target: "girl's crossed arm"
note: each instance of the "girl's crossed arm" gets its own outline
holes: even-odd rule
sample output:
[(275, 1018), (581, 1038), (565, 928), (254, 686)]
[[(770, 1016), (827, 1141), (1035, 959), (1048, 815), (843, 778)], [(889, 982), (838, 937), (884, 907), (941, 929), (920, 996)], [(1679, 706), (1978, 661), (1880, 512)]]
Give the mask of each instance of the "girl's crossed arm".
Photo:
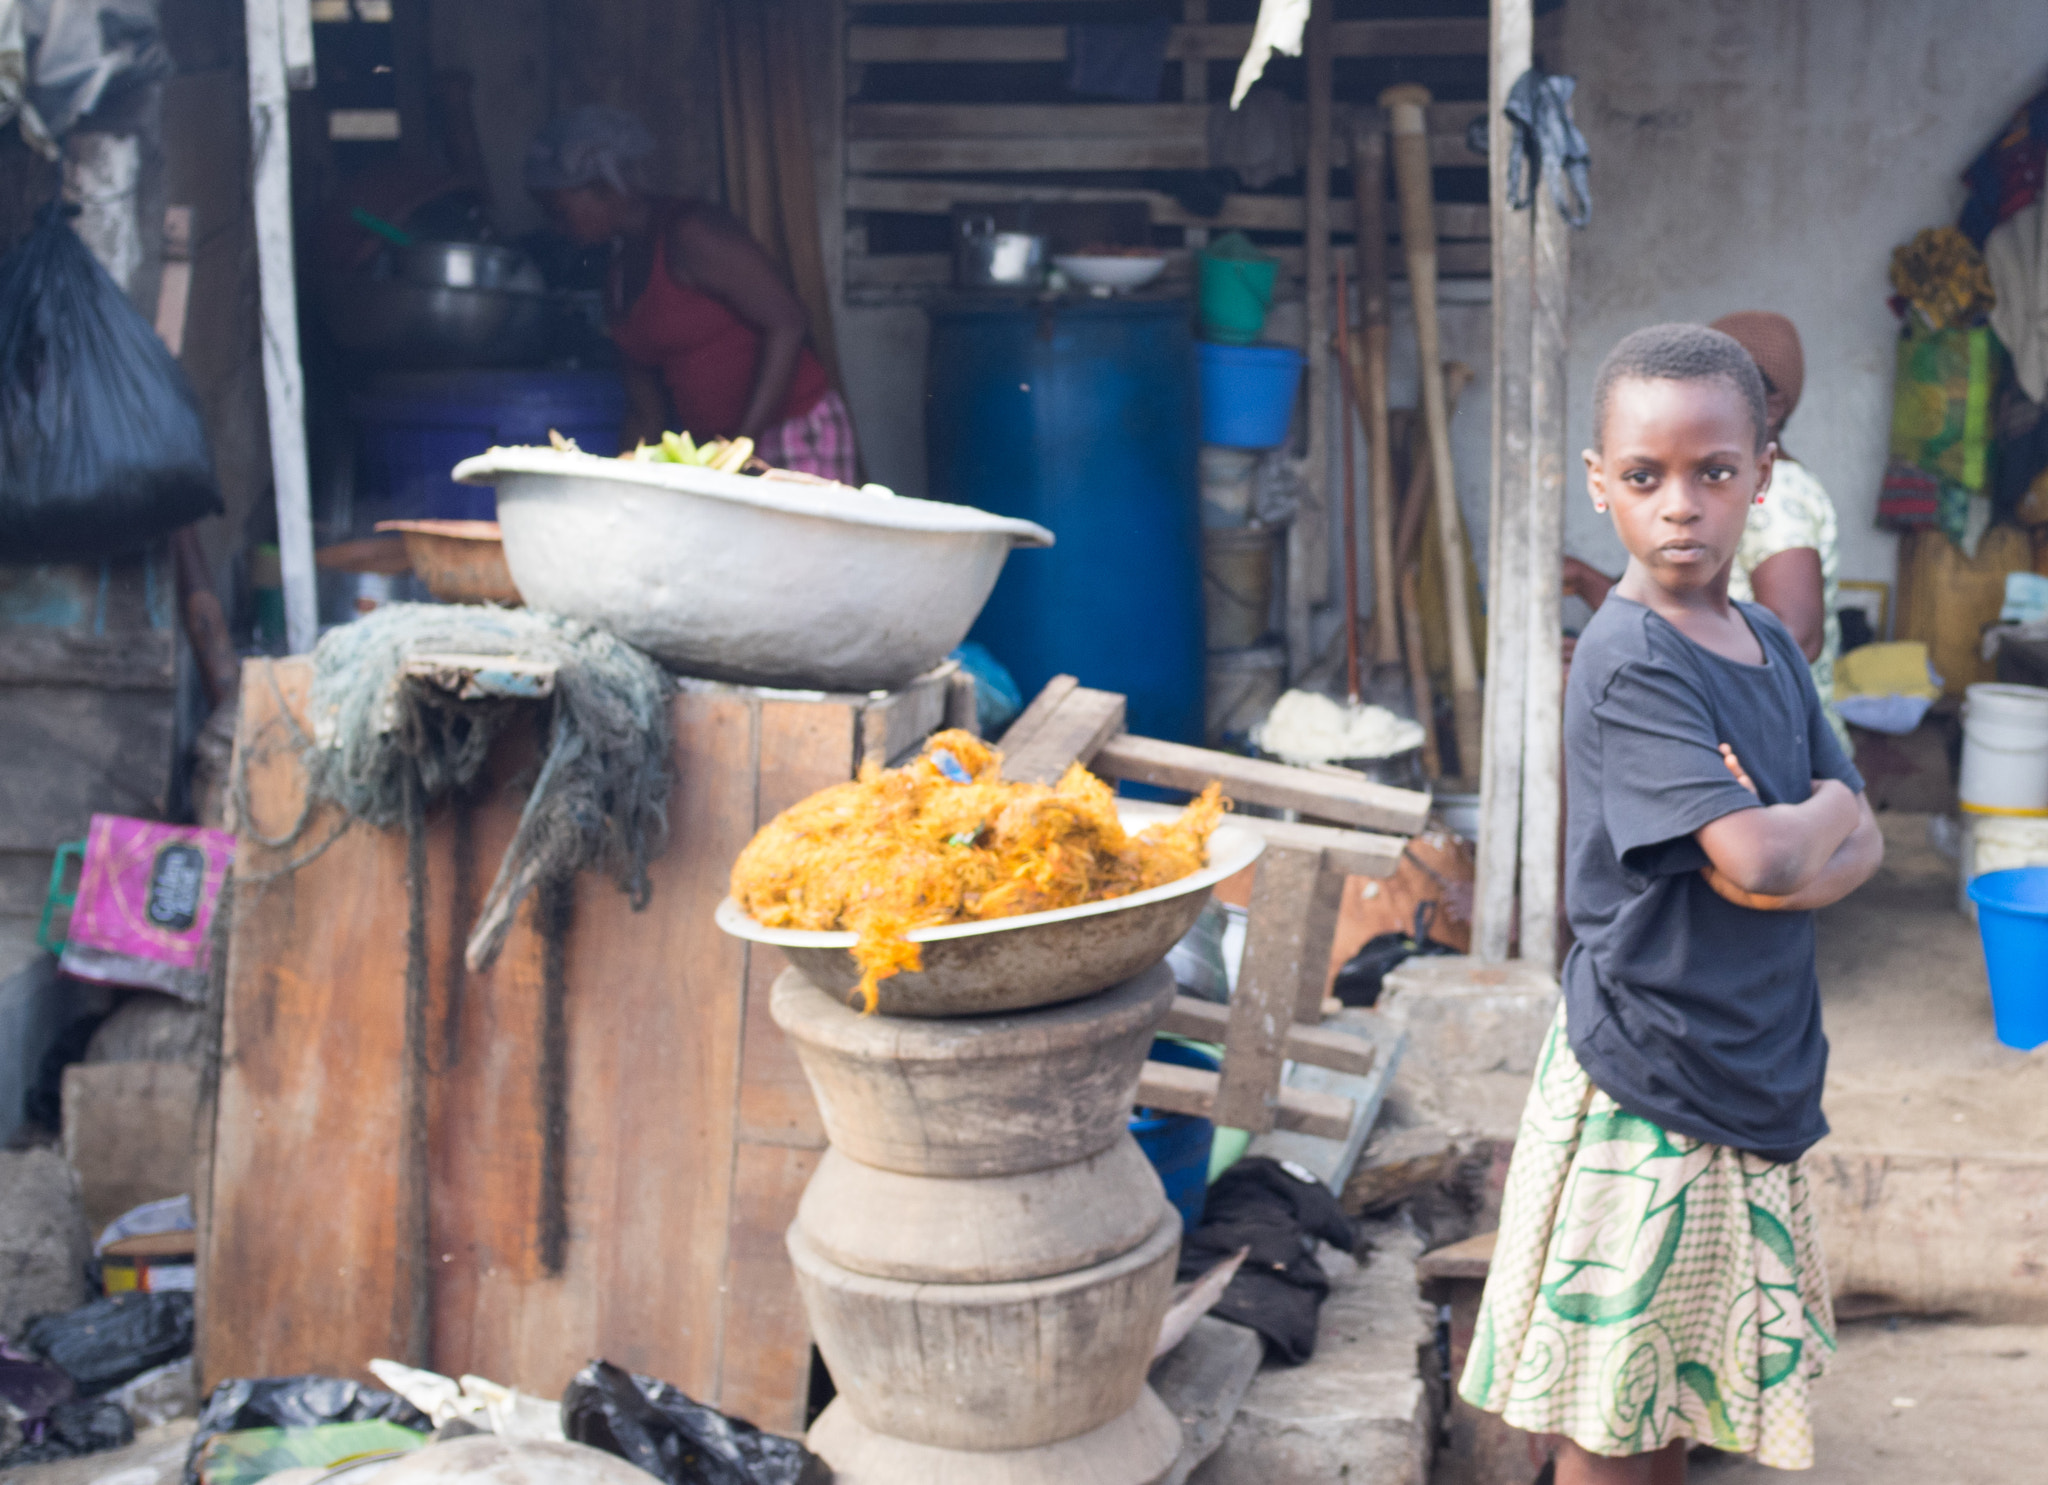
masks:
[[(1704, 825), (1695, 835), (1711, 862), (1703, 873), (1712, 890), (1738, 905), (1766, 911), (1801, 911), (1826, 906), (1842, 899), (1874, 874), (1883, 857), (1882, 837), (1866, 798), (1832, 779), (1815, 781), (1811, 797), (1803, 803), (1737, 811)], [(1754, 793), (1755, 787), (1728, 744), (1720, 747), (1725, 762), (1737, 780)]]

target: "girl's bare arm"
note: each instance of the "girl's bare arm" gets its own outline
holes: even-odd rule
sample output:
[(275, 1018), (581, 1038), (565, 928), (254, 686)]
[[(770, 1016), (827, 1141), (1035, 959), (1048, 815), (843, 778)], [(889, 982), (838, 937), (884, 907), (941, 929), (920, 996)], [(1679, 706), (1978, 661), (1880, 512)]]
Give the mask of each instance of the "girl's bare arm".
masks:
[[(1697, 835), (1711, 862), (1702, 872), (1711, 889), (1735, 904), (1763, 911), (1804, 911), (1838, 902), (1875, 873), (1883, 858), (1883, 841), (1866, 798), (1831, 780), (1816, 782), (1813, 796), (1804, 805), (1741, 811), (1705, 826)], [(1799, 845), (1809, 850), (1832, 831), (1841, 800), (1853, 808), (1850, 827), (1823, 859), (1805, 869), (1773, 891), (1763, 880), (1792, 870)], [(1720, 749), (1731, 774), (1754, 794), (1756, 788), (1730, 747)], [(1803, 842), (1784, 839), (1794, 833), (1807, 835)], [(1719, 828), (1746, 821), (1735, 829)]]

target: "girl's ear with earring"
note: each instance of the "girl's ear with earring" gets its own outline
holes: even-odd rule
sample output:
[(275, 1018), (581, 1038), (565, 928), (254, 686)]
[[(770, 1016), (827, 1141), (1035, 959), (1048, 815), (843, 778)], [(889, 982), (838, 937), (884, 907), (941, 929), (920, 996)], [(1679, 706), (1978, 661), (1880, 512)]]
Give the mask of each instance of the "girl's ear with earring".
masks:
[(1595, 508), (1597, 513), (1605, 513), (1608, 507), (1605, 501), (1595, 501)]

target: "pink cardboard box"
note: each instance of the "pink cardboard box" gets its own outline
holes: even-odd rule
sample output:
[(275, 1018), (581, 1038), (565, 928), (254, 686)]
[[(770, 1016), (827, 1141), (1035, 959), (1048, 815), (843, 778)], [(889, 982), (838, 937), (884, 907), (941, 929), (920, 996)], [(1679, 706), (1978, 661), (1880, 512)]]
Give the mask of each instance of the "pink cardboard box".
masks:
[(60, 964), (63, 973), (93, 982), (163, 991), (196, 1003), (205, 1001), (210, 927), (224, 877), (233, 859), (234, 836), (214, 830), (95, 813), (90, 822), (82, 874)]

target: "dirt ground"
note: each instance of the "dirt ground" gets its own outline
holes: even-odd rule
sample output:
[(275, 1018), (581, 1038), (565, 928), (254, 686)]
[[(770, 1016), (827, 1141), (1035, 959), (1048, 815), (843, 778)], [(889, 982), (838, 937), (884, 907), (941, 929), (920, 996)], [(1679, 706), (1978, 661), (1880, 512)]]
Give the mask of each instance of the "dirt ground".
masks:
[(2048, 1326), (1979, 1326), (1902, 1319), (1858, 1322), (1843, 1326), (1839, 1356), (1829, 1375), (1814, 1385), (1816, 1468), (1796, 1474), (1769, 1470), (1744, 1459), (1722, 1456), (1695, 1461), (1691, 1477), (1701, 1485), (1765, 1485), (1765, 1481), (1804, 1485), (2038, 1485), (2048, 1478)]

